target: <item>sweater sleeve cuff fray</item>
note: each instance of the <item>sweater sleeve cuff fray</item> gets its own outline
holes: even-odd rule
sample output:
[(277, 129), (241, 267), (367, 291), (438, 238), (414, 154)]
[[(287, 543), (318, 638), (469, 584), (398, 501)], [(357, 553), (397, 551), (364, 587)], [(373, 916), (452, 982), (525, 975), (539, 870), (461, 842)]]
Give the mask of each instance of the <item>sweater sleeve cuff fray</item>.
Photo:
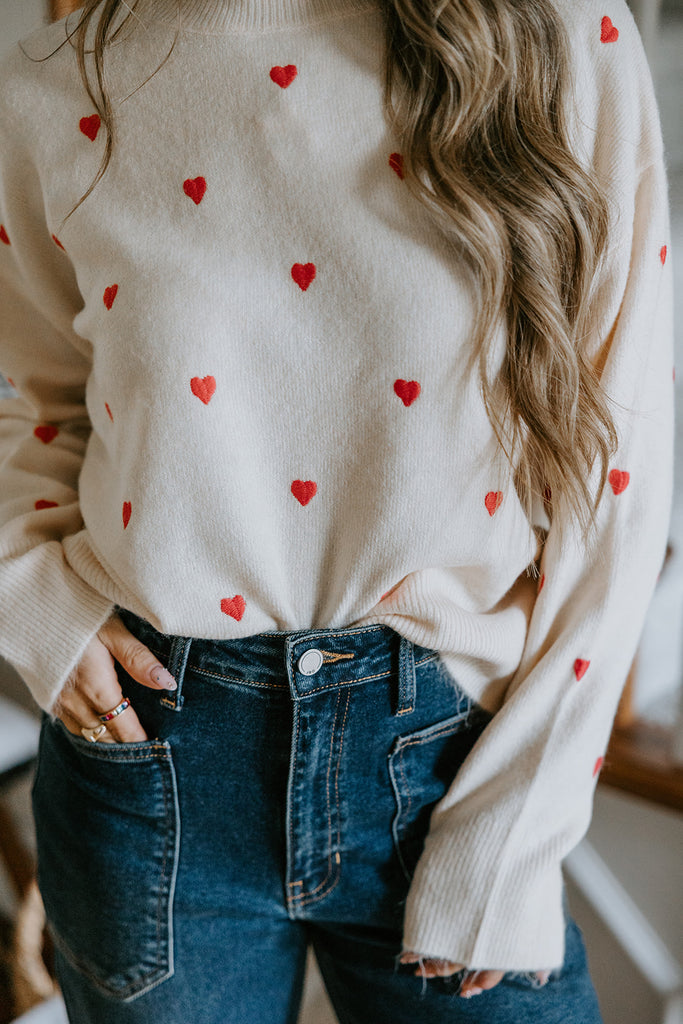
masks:
[(565, 954), (566, 905), (561, 863), (556, 861), (535, 867), (524, 874), (519, 865), (502, 870), (483, 893), (480, 879), (472, 879), (460, 859), (456, 860), (448, 848), (431, 848), (428, 860), (423, 856), (419, 862), (408, 893), (403, 926), (403, 949), (410, 949), (426, 957), (443, 958), (475, 970), (530, 971), (559, 968), (563, 965)]
[(0, 653), (20, 674), (40, 708), (49, 713), (64, 683), (93, 637), (115, 608), (115, 604), (81, 579), (66, 562), (60, 542), (50, 541), (4, 563), (0, 568), (0, 606), (3, 610), (0, 634)]

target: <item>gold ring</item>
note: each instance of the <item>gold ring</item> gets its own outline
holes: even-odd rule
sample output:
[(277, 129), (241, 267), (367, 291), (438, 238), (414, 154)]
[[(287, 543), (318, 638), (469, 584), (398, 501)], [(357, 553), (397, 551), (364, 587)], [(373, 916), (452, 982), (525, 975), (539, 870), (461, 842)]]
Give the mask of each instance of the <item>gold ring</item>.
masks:
[(102, 734), (107, 731), (106, 725), (102, 724), (92, 728), (82, 727), (81, 732), (85, 739), (91, 742), (97, 742)]

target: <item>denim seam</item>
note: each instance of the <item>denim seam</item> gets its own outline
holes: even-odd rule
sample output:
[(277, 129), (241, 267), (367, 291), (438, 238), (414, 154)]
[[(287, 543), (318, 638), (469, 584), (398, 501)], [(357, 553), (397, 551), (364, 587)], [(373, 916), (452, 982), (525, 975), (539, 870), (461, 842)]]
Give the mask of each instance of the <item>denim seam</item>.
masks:
[[(447, 725), (427, 735), (400, 740), (400, 745), (394, 755), (397, 762), (402, 784), (402, 792), (407, 796), (407, 801), (403, 807), (401, 791), (396, 793), (398, 806), (395, 818), (395, 826), (392, 830), (396, 843), (396, 850), (405, 874), (410, 879), (410, 875), (400, 849), (400, 842), (402, 837), (400, 833), (400, 819), (409, 816), (412, 803), (412, 795), (405, 772), (404, 754), (408, 747), (423, 744), (451, 731), (467, 716), (467, 710)], [(390, 757), (390, 775), (392, 759)]]
[(57, 719), (66, 739), (74, 748), (85, 756), (95, 760), (118, 763), (130, 761), (156, 761), (167, 760), (171, 754), (167, 743), (154, 741), (141, 741), (145, 744), (143, 749), (125, 749), (136, 746), (135, 742), (123, 743), (112, 750), (110, 744), (97, 746), (71, 734), (61, 720)]
[[(404, 810), (399, 803), (399, 815), (405, 814), (407, 817), (412, 803), (412, 796), (410, 791), (405, 773), (404, 754), (405, 748), (403, 745), (400, 749), (400, 755), (399, 768), (403, 785), (403, 790), (407, 795), (407, 803)], [(399, 824), (397, 821), (397, 838), (400, 839), (399, 832)]]
[[(214, 672), (200, 667), (189, 660), (185, 671), (191, 671), (199, 675), (228, 682), (266, 689), (289, 690), (288, 683), (270, 683), (247, 679), (241, 677)], [(341, 686), (348, 686), (375, 679), (388, 678), (392, 673), (392, 669), (386, 672), (352, 679), (328, 683), (313, 690), (307, 691), (306, 695)], [(415, 662), (416, 667), (438, 658), (435, 653)]]
[[(312, 630), (304, 631), (311, 634), (305, 638), (306, 642), (312, 641), (318, 636), (325, 640), (340, 636), (349, 637), (364, 634), (369, 632), (381, 630), (385, 628), (384, 624), (372, 625), (374, 626), (360, 627), (355, 630), (351, 631), (347, 628), (342, 627), (340, 631), (331, 633), (325, 630)], [(302, 641), (292, 638), (292, 640), (297, 643)]]
[(401, 715), (413, 712), (415, 703), (416, 677), (415, 679), (416, 667), (414, 657), (414, 644), (401, 635), (399, 646), (398, 692), (396, 715)]
[[(110, 997), (126, 1001), (129, 994), (138, 994), (131, 984), (122, 989), (115, 990), (102, 981), (101, 977), (90, 967), (89, 963), (73, 953), (65, 941), (48, 921), (50, 934), (55, 944), (67, 961), (75, 967), (77, 971), (90, 980), (96, 988)], [(164, 969), (158, 966), (145, 977), (145, 991), (151, 987), (149, 983), (153, 981), (157, 983), (163, 979)]]
[(401, 752), (411, 745), (418, 745), (429, 742), (436, 738), (448, 733), (454, 729), (461, 721), (467, 717), (467, 710), (447, 724), (425, 735), (402, 738), (400, 739)]
[(399, 824), (403, 812), (402, 803), (402, 792), (396, 774), (394, 762), (394, 756), (390, 754), (388, 760), (388, 770), (393, 791), (394, 791), (396, 804), (396, 812), (392, 819), (391, 827), (393, 846), (403, 872), (408, 882), (411, 883), (411, 875), (405, 862), (401, 849), (399, 830)]
[[(145, 973), (142, 977), (120, 989), (115, 989), (102, 978), (98, 970), (85, 959), (74, 953), (58, 932), (51, 925), (50, 932), (55, 943), (64, 957), (99, 989), (109, 996), (122, 1001), (130, 1001), (131, 996), (140, 996), (169, 976), (170, 964), (164, 965), (160, 958), (160, 911), (168, 891), (166, 880), (166, 866), (168, 858), (169, 837), (168, 820), (168, 780), (165, 772), (161, 770), (161, 780), (164, 811), (163, 816), (164, 827), (163, 854), (159, 895), (157, 899), (156, 942), (155, 958), (157, 967)], [(163, 758), (154, 758), (154, 762), (171, 761), (166, 754)]]
[(187, 669), (197, 675), (231, 683), (244, 685), (260, 689), (268, 689), (285, 691), (289, 692), (289, 685), (286, 683), (267, 683), (258, 681), (254, 681), (235, 676), (227, 675), (200, 668), (192, 664), (188, 664)]
[[(337, 698), (337, 704), (335, 710), (335, 716), (331, 733), (330, 748), (326, 781), (327, 814), (328, 826), (328, 859), (327, 874), (321, 883), (313, 890), (299, 894), (295, 894), (293, 898), (300, 906), (304, 906), (309, 902), (315, 902), (321, 898), (337, 884), (337, 879), (327, 890), (316, 897), (313, 895), (326, 885), (330, 876), (331, 868), (331, 846), (330, 842), (331, 826), (330, 798), (329, 789), (329, 775), (332, 758), (335, 732), (338, 714), (339, 703), (341, 699), (341, 691), (339, 691)], [(348, 694), (347, 696), (347, 709), (348, 707)]]
[[(325, 879), (311, 892), (293, 896), (298, 906), (305, 906), (311, 903), (319, 901), (335, 888), (339, 881), (340, 875), (340, 859), (335, 860), (337, 870), (334, 882), (324, 891), (314, 898), (310, 897), (326, 884), (329, 877), (332, 860), (332, 850), (330, 845), (328, 853), (328, 872)], [(351, 695), (347, 693), (347, 697), (341, 729), (339, 750), (335, 774), (335, 796), (337, 811), (337, 846), (339, 845), (341, 836), (338, 781), (339, 777), (339, 771), (342, 757), (346, 723)], [(329, 791), (329, 775), (334, 739), (334, 724), (330, 747), (330, 762), (328, 766), (327, 786), (328, 804), (328, 835), (331, 834)], [(335, 713), (335, 726), (337, 721), (338, 708)], [(337, 705), (341, 697), (341, 691), (339, 692)]]
[[(293, 717), (290, 762), (290, 773), (288, 786), (287, 807), (288, 826), (287, 855), (287, 871), (289, 871), (294, 853), (293, 816), (291, 812), (291, 801), (294, 794), (294, 787), (291, 780), (295, 778), (294, 771), (296, 763), (296, 751), (298, 750), (299, 728), (299, 715), (295, 706)], [(288, 906), (293, 904), (293, 898), (287, 893)], [(300, 884), (295, 882), (290, 885)]]
[(176, 712), (181, 712), (184, 701), (182, 690), (188, 658), (192, 645), (192, 638), (177, 636), (172, 638), (168, 660), (168, 670), (176, 681), (176, 689), (159, 700), (161, 704)]
[(167, 780), (163, 777), (162, 784), (162, 788), (164, 811), (164, 841), (161, 871), (161, 891), (157, 903), (157, 941), (156, 956), (157, 962), (161, 966), (160, 951), (161, 941), (161, 908), (165, 901), (164, 897), (167, 890), (166, 872), (167, 867), (169, 840), (169, 830), (167, 826), (168, 818), (168, 801)]
[(143, 752), (137, 753), (132, 752), (128, 753), (115, 751), (103, 756), (95, 752), (90, 752), (83, 749), (83, 753), (87, 756), (97, 760), (113, 762), (142, 761), (152, 761), (167, 760), (169, 754), (155, 747), (155, 751), (148, 754)]

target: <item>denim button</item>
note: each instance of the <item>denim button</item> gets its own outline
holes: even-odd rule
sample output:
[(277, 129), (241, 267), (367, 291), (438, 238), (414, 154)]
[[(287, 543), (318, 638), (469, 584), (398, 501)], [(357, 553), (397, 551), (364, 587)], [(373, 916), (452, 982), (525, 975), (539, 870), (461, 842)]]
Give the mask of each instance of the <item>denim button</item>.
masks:
[(301, 655), (298, 661), (298, 669), (302, 674), (309, 675), (313, 675), (319, 670), (323, 663), (323, 657), (321, 652), (317, 649), (309, 649)]

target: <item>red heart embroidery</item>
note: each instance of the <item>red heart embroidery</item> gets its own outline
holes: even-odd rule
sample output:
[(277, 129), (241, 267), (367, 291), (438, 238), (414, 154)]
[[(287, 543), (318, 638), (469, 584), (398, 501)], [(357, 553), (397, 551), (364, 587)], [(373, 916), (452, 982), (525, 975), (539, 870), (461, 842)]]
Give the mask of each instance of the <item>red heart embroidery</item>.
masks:
[(82, 133), (86, 135), (91, 141), (94, 141), (98, 133), (101, 122), (99, 114), (93, 114), (93, 115), (82, 117), (79, 122), (79, 126)]
[(54, 501), (46, 500), (42, 499), (36, 501), (34, 506), (36, 510), (47, 509), (47, 508), (58, 507), (58, 503)]
[(0, 225), (0, 241), (7, 245), (10, 245), (10, 240), (5, 228), (4, 225)]
[(123, 502), (122, 513), (124, 530), (126, 528), (130, 520), (132, 508), (131, 506), (131, 502), (127, 501)]
[(577, 658), (574, 663), (574, 669), (575, 675), (577, 680), (580, 680), (585, 673), (590, 664), (590, 661), (585, 659)]
[(58, 434), (58, 428), (53, 425), (43, 425), (35, 428), (33, 432), (36, 437), (46, 444), (50, 443)]
[(107, 402), (104, 403), (104, 404), (110, 419), (113, 423), (113, 416), (111, 412), (110, 408)]
[(618, 29), (613, 24), (608, 16), (604, 16), (601, 21), (601, 42), (605, 43), (609, 43), (617, 41), (619, 34)]
[(309, 262), (305, 264), (296, 263), (292, 266), (291, 275), (293, 279), (304, 292), (316, 276), (316, 269), (314, 264)]
[(60, 247), (63, 251), (66, 251), (64, 247), (57, 237), (53, 234), (51, 236), (56, 245)]
[(667, 246), (663, 245), (660, 250), (660, 261), (663, 267), (664, 263), (665, 265), (667, 254)]
[(415, 399), (419, 396), (421, 389), (419, 382), (415, 381), (407, 381), (403, 379), (397, 379), (394, 383), (393, 387), (396, 394), (403, 402), (406, 407), (410, 406)]
[(12, 378), (8, 377), (6, 377), (7, 382), (13, 387), (17, 387), (16, 386), (14, 383)]
[(593, 771), (593, 777), (595, 777), (600, 770), (605, 759), (601, 756), (596, 760), (595, 765)]
[(214, 377), (209, 375), (203, 378), (193, 377), (190, 381), (192, 393), (204, 403), (208, 405), (216, 389), (216, 382)]
[(245, 608), (245, 601), (241, 595), (235, 595), (232, 599), (223, 598), (220, 603), (221, 611), (239, 621), (243, 616)]
[(189, 197), (198, 205), (202, 200), (206, 191), (207, 185), (204, 177), (199, 176), (194, 179), (186, 179), (183, 183), (183, 189), (185, 193)]
[(295, 65), (291, 64), (285, 66), (276, 66), (272, 67), (269, 73), (271, 79), (283, 89), (288, 87), (297, 75), (297, 69)]
[(292, 482), (291, 487), (291, 492), (304, 507), (317, 492), (317, 484), (313, 481), (304, 481), (297, 479)]
[(629, 484), (630, 476), (629, 472), (616, 469), (612, 469), (608, 475), (608, 480), (612, 488), (614, 494), (617, 495), (623, 492)]
[(403, 159), (402, 154), (395, 152), (389, 156), (389, 165), (395, 172), (401, 180), (404, 178), (403, 165)]
[(116, 296), (118, 289), (118, 284), (115, 284), (106, 288), (103, 295), (103, 300), (105, 305), (108, 310), (110, 310), (112, 306)]
[(544, 585), (545, 579), (545, 574), (543, 574), (540, 579), (537, 593), (540, 593)]
[(503, 492), (499, 491), (495, 492), (492, 491), (487, 493), (485, 500), (485, 504), (490, 516), (493, 516), (503, 499)]

